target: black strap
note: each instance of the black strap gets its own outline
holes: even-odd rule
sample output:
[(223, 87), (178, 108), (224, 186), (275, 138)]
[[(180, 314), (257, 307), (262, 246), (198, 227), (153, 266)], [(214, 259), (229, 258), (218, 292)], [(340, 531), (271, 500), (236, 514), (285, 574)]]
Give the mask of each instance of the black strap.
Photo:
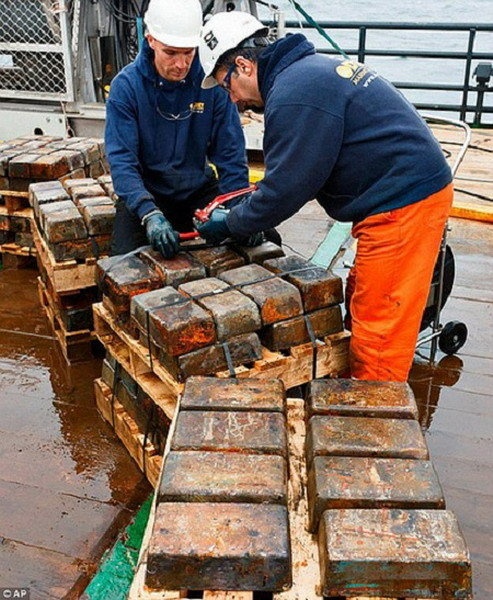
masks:
[(308, 335), (309, 335), (313, 350), (312, 373), (312, 379), (317, 379), (317, 368), (318, 350), (318, 346), (316, 337), (308, 314), (303, 315)]
[(231, 378), (236, 378), (236, 374), (232, 359), (232, 358), (228, 342), (224, 342), (221, 344), (224, 353), (229, 372)]
[(150, 327), (150, 313), (149, 309), (146, 309), (146, 331), (147, 345), (149, 354), (150, 368), (152, 374), (153, 372), (153, 361), (151, 344)]
[(111, 422), (114, 429), (115, 427), (115, 411), (114, 407), (116, 395), (116, 388), (119, 381), (121, 381), (121, 374), (120, 376), (121, 367), (120, 363), (116, 360), (114, 372), (112, 391), (111, 398)]

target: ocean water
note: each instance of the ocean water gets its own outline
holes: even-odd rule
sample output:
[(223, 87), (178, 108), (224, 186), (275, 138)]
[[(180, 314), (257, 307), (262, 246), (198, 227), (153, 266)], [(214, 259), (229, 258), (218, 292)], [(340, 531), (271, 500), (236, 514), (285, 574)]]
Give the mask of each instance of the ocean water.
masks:
[[(449, 23), (493, 23), (493, 0), (398, 0), (354, 0), (347, 2), (340, 0), (297, 0), (303, 9), (317, 21), (384, 22)], [(434, 83), (454, 85), (463, 85), (465, 80), (465, 61), (450, 59), (424, 59), (400, 56), (392, 57), (376, 57), (368, 56), (365, 63), (392, 82)], [(366, 45), (368, 49), (452, 51), (466, 52), (468, 43), (468, 32), (368, 31)], [(462, 93), (451, 91), (427, 91), (402, 90), (412, 102), (452, 104), (461, 104)], [(327, 33), (344, 50), (357, 48), (359, 33), (328, 28)], [(493, 33), (477, 32), (474, 51), (493, 53)], [(305, 21), (289, 0), (278, 0), (273, 3), (283, 10), (286, 21)], [(304, 33), (319, 48), (330, 48), (330, 44), (318, 32), (305, 29)], [(459, 118), (459, 113), (445, 111), (433, 114), (451, 118)], [(485, 95), (484, 106), (493, 106), (493, 92)], [(264, 6), (259, 9), (260, 18), (269, 18), (269, 10)], [(493, 114), (483, 116), (482, 123), (493, 124)], [(469, 105), (475, 105), (477, 95), (472, 91), (468, 100)], [(472, 75), (468, 83), (475, 86), (477, 82)], [(472, 122), (473, 114), (468, 113), (467, 120)], [(473, 62), (472, 74), (479, 60)], [(493, 86), (493, 77), (489, 85)]]

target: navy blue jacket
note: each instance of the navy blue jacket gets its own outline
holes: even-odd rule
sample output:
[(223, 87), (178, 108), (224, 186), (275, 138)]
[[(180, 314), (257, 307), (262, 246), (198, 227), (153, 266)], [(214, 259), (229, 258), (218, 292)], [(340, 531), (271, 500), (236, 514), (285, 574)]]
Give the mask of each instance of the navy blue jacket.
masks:
[(358, 63), (317, 54), (312, 44), (301, 34), (296, 34), (273, 43), (260, 55), (258, 65), (258, 83), (265, 106), (264, 146), (266, 173), (256, 192), (246, 201), (231, 210), (227, 223), (233, 234), (244, 235), (275, 226), (294, 214), (309, 200), (316, 198), (328, 214), (337, 220), (358, 222), (370, 215), (381, 213), (417, 202), (445, 187), (452, 179), (451, 171), (437, 142), (428, 127), (411, 104), (388, 82)]
[(184, 200), (215, 177), (208, 163), (213, 162), (219, 174), (219, 191), (223, 193), (248, 186), (248, 174), (244, 137), (236, 106), (232, 105), (226, 93), (218, 87), (208, 90), (200, 89), (203, 71), (196, 55), (187, 77), (181, 82), (170, 82), (158, 76), (153, 63), (154, 53), (146, 41), (134, 62), (123, 69), (112, 82), (109, 99), (106, 106), (106, 123), (105, 138), (106, 150), (116, 194), (124, 201), (129, 209), (140, 218), (156, 207), (153, 196), (165, 197), (166, 202), (175, 202), (179, 211), (179, 200)]

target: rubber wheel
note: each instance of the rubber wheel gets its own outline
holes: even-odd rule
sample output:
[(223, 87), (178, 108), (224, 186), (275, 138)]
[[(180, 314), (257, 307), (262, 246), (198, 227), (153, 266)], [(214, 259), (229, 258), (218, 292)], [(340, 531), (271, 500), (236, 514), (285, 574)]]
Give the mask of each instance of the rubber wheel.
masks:
[(467, 328), (465, 324), (457, 321), (452, 321), (447, 323), (446, 323), (439, 335), (438, 344), (441, 351), (448, 355), (455, 354), (465, 343), (467, 338), (468, 332)]

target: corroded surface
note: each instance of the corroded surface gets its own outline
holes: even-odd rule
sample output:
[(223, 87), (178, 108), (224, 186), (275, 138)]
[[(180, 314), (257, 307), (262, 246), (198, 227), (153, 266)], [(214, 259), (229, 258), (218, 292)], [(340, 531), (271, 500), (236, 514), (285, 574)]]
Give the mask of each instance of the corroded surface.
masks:
[(471, 591), (471, 568), (469, 555), (455, 516), (450, 511), (438, 510), (411, 510), (385, 509), (377, 510), (350, 509), (325, 511), (321, 522), (319, 538), (323, 595), (343, 596), (368, 595), (376, 596), (468, 599)]
[(309, 420), (307, 435), (307, 459), (310, 463), (315, 456), (333, 455), (344, 456), (362, 456), (428, 459), (428, 450), (421, 429), (417, 421), (405, 419), (388, 419), (356, 417), (322, 416), (314, 416)]
[(299, 315), (303, 313), (303, 308), (299, 292), (295, 286), (274, 276), (261, 266), (257, 265), (247, 265), (247, 266), (221, 274), (220, 278), (232, 285), (239, 286), (242, 292), (251, 298), (259, 307), (263, 325), (267, 325)]
[(306, 313), (324, 307), (342, 303), (344, 298), (342, 284), (342, 279), (326, 269), (316, 266), (300, 256), (294, 255), (270, 260), (264, 263), (265, 267), (288, 281), (297, 287), (300, 291), (304, 307)]
[(321, 515), (326, 509), (341, 508), (445, 508), (445, 500), (435, 471), (430, 461), (409, 459), (389, 459), (360, 457), (316, 456), (308, 473), (308, 499), (311, 531), (316, 531)]
[(285, 428), (285, 417), (279, 413), (227, 411), (220, 412), (214, 411), (182, 411), (178, 417), (176, 427), (171, 446), (171, 450), (223, 450), (247, 453), (260, 453), (281, 455), (285, 457), (287, 452), (287, 442)]
[(262, 358), (262, 348), (257, 333), (252, 333), (238, 335), (230, 338), (225, 342), (213, 344), (176, 357), (165, 353), (164, 351), (158, 352), (161, 363), (169, 370), (172, 375), (182, 382), (192, 375), (211, 375), (219, 371), (229, 370), (230, 365), (234, 367), (253, 362)]
[(262, 343), (268, 348), (273, 351), (283, 350), (295, 346), (311, 342), (312, 338), (308, 328), (307, 321), (309, 321), (314, 337), (319, 339), (331, 334), (343, 331), (342, 315), (340, 306), (333, 306), (317, 310), (305, 315), (284, 320), (265, 327), (262, 331), (261, 335)]
[(153, 250), (148, 246), (139, 252), (139, 257), (150, 266), (154, 270), (159, 273), (163, 281), (164, 285), (169, 285), (175, 287), (183, 283), (194, 280), (204, 278), (206, 275), (205, 267), (196, 260), (191, 253), (181, 252), (176, 255), (173, 259), (165, 259), (160, 252)]
[(216, 452), (184, 451), (186, 452), (170, 452), (166, 459), (159, 490), (159, 501), (216, 502), (239, 502), (287, 504), (287, 466), (284, 457), (273, 455), (263, 455)]
[(285, 398), (286, 394), (282, 381), (275, 379), (255, 379), (251, 378), (231, 379), (225, 379), (201, 377), (189, 377), (183, 391), (180, 404), (183, 409), (192, 410), (202, 410), (206, 409), (219, 410), (244, 410), (285, 412)]
[(417, 419), (418, 411), (413, 393), (408, 383), (388, 382), (359, 381), (343, 379), (319, 379), (308, 383), (307, 407), (309, 415), (316, 414), (388, 417)]
[(211, 315), (191, 300), (185, 302), (152, 309), (149, 313), (151, 337), (155, 343), (171, 356), (178, 356), (212, 344), (216, 341), (217, 337), (214, 321)]
[(289, 586), (291, 579), (290, 548), (288, 529), (287, 509), (281, 506), (271, 505), (219, 503), (162, 503), (158, 505), (148, 557), (146, 582), (147, 586), (168, 589), (269, 590), (282, 590)]

